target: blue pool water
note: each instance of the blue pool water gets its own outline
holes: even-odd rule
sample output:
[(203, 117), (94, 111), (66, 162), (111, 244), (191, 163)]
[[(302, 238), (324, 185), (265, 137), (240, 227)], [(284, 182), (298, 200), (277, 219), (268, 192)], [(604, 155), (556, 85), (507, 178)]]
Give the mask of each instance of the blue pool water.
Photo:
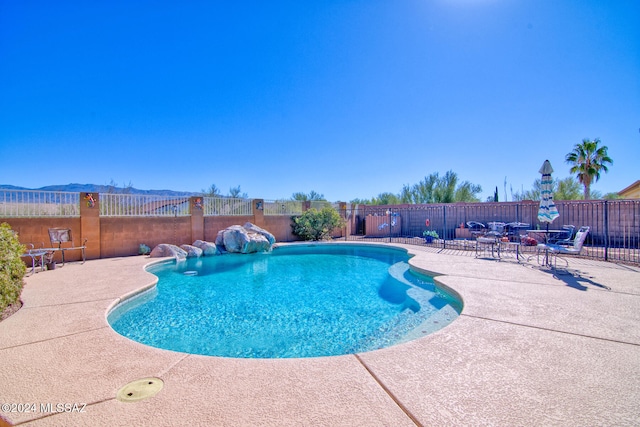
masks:
[(411, 272), (407, 262), (409, 257), (404, 250), (360, 245), (294, 245), (276, 248), (270, 253), (244, 255), (232, 254), (169, 262), (149, 268), (159, 279), (157, 287), (118, 306), (107, 316), (112, 328), (122, 335), (151, 346), (194, 354), (248, 358), (285, 358), (339, 355), (364, 352), (389, 346), (425, 335), (443, 327), (455, 319), (461, 310), (460, 302), (435, 286), (432, 278)]

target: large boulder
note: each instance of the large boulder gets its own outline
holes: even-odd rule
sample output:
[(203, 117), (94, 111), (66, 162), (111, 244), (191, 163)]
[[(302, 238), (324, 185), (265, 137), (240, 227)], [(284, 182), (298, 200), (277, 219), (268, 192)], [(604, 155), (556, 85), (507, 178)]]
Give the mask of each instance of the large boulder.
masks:
[(179, 247), (182, 249), (187, 253), (187, 258), (197, 257), (195, 258), (197, 258), (202, 256), (203, 252), (203, 250), (195, 246), (184, 244)]
[(208, 242), (201, 240), (196, 240), (193, 244), (193, 246), (199, 248), (203, 251), (203, 255), (206, 256), (216, 255), (217, 251), (216, 245), (214, 243)]
[(179, 260), (184, 260), (187, 256), (187, 252), (175, 245), (167, 244), (158, 244), (151, 252), (149, 257), (173, 257)]
[(273, 242), (275, 242), (275, 238), (265, 230), (250, 223), (245, 224), (245, 226), (235, 225), (226, 228), (218, 232), (215, 243), (218, 248), (224, 248), (225, 251), (233, 253), (249, 253), (270, 251)]
[(266, 230), (260, 227), (249, 222), (246, 222), (243, 227), (249, 232), (251, 232), (259, 234), (265, 237), (268, 241), (270, 245), (273, 245), (276, 241), (275, 236)]

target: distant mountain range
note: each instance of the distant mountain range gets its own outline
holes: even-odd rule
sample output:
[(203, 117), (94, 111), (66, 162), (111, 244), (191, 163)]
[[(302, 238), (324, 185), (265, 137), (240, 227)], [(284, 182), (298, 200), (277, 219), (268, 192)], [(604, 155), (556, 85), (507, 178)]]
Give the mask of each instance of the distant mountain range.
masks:
[(34, 189), (10, 185), (0, 185), (0, 190), (24, 190), (47, 191), (70, 192), (74, 192), (78, 193), (82, 192), (101, 193), (113, 193), (120, 194), (124, 193), (131, 194), (169, 196), (192, 196), (199, 195), (202, 193), (194, 192), (184, 192), (169, 190), (142, 190), (131, 187), (119, 187), (111, 185), (81, 184), (72, 183), (71, 184), (61, 185), (52, 185)]

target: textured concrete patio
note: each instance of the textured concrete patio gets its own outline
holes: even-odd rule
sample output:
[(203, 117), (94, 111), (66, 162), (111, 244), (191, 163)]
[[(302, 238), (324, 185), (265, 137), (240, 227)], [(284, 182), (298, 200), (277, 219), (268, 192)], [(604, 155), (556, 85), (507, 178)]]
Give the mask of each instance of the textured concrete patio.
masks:
[[(578, 259), (570, 259), (568, 269), (557, 275), (532, 263), (478, 259), (460, 250), (441, 253), (431, 248), (403, 246), (417, 255), (410, 261), (415, 267), (437, 274), (436, 280), (460, 293), (464, 301), (463, 313), (451, 325), (426, 337), (394, 347), (363, 354), (323, 358), (259, 360), (209, 357), (159, 350), (129, 340), (115, 333), (106, 322), (107, 311), (123, 298), (155, 283), (155, 277), (142, 269), (151, 260), (146, 257), (114, 258), (75, 263), (27, 277), (22, 299), (25, 307), (0, 324), (0, 417), (12, 424), (34, 426), (217, 425), (240, 426), (257, 425), (388, 426), (483, 425), (506, 426), (640, 426), (640, 268)], [(115, 395), (126, 383), (146, 377), (160, 377), (165, 386), (153, 397), (133, 403), (120, 402)]]

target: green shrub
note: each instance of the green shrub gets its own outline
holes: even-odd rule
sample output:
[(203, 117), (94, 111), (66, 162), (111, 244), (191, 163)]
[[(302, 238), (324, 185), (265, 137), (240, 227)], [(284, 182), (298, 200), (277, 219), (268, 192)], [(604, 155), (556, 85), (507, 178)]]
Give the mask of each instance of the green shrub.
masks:
[(145, 244), (140, 244), (138, 253), (141, 255), (149, 255), (151, 251), (151, 248)]
[(21, 260), (21, 256), (26, 250), (25, 246), (20, 243), (16, 235), (7, 223), (2, 223), (0, 226), (0, 312), (18, 300), (23, 286), (23, 280), (26, 270), (26, 264)]
[(320, 210), (312, 208), (304, 212), (302, 215), (292, 218), (292, 224), (293, 234), (297, 235), (305, 240), (325, 240), (330, 239), (333, 232), (336, 228), (343, 227), (345, 223), (344, 219), (340, 216), (336, 210), (330, 207), (326, 207)]

